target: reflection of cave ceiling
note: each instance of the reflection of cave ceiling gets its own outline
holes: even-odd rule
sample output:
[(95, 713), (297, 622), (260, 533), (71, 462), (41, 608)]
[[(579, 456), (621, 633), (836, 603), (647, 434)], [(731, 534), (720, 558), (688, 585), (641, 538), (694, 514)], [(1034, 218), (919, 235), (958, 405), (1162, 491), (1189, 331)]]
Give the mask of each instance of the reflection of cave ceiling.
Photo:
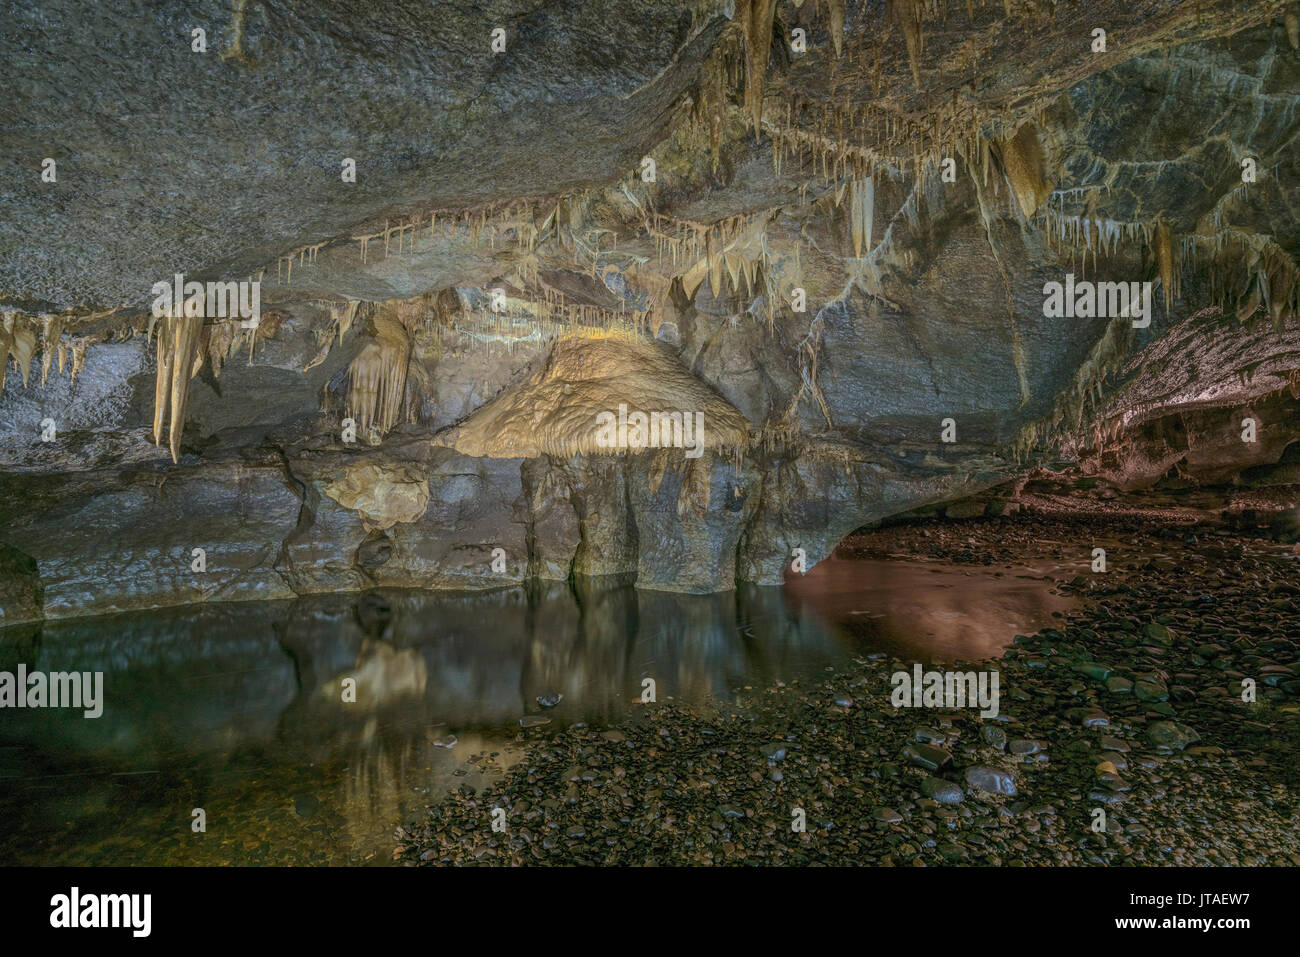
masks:
[[(562, 8), (533, 0), (440, 4), (431, 14), (404, 3), (116, 3), (112, 10), (70, 1), (16, 2), (3, 13), (0, 48), (9, 79), (2, 138), (8, 175), (0, 227), (0, 343), (9, 360), (0, 413), (4, 461), (21, 472), (215, 457), (219, 450), (326, 440), (350, 417), (374, 443), (404, 429), (427, 435), (460, 424), (493, 397), (516, 403), (557, 337), (652, 342), (750, 422), (747, 454), (785, 503), (811, 495), (843, 525), (1012, 473), (1025, 458), (1115, 439), (1116, 395), (1137, 396), (1144, 420), (1161, 415), (1162, 390), (1135, 382), (1153, 344), (1222, 359), (1209, 385), (1191, 376), (1166, 392), (1221, 408), (1297, 388), (1297, 293), (1300, 58), (1296, 3), (1021, 0), (600, 1)], [(150, 317), (151, 285), (179, 273), (191, 280), (261, 280), (264, 325), (254, 334), (223, 318)], [(1043, 287), (1066, 276), (1156, 284), (1153, 322), (1140, 330), (1125, 319), (1044, 317)], [(52, 414), (70, 436), (55, 450), (33, 441), (35, 423)], [(813, 493), (821, 469), (851, 477), (845, 497)], [(958, 423), (958, 443), (938, 446), (939, 421)], [(206, 28), (207, 53), (190, 50), (193, 28)], [(57, 183), (41, 182), (43, 158), (57, 160)], [(339, 175), (344, 158), (356, 160), (355, 184)], [(505, 29), (506, 51), (491, 51), (494, 27)]]

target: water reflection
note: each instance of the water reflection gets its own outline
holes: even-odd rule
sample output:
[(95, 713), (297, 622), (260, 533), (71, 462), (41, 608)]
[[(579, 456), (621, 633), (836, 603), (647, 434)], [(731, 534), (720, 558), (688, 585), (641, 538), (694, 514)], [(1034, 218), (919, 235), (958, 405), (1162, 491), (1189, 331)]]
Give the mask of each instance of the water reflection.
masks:
[[(1052, 611), (1069, 607), (1040, 574), (898, 562), (828, 562), (783, 589), (749, 587), (722, 595), (681, 595), (590, 583), (513, 589), (486, 594), (383, 592), (272, 603), (216, 604), (0, 630), (0, 670), (104, 671), (103, 717), (89, 721), (73, 710), (0, 710), (0, 863), (292, 864), (385, 862), (391, 859), (394, 828), (451, 788), (478, 785), (520, 758), (520, 719), (616, 725), (637, 719), (643, 678), (654, 678), (658, 700), (728, 699), (737, 689), (815, 676), (870, 647), (910, 659), (994, 657), (1014, 634), (1047, 625)], [(195, 807), (206, 812), (207, 832), (195, 834), (190, 824)], [(345, 701), (344, 678), (355, 681), (355, 697)]]
[[(488, 768), (502, 769), (518, 758), (521, 717), (617, 724), (641, 692), (643, 677), (655, 678), (659, 700), (725, 698), (738, 687), (818, 671), (848, 655), (850, 646), (811, 614), (800, 614), (785, 603), (780, 590), (752, 588), (725, 595), (688, 596), (588, 584), (574, 591), (563, 585), (468, 595), (392, 592), (320, 597), (292, 602), (213, 605), (54, 623), (0, 632), (0, 669), (104, 671), (105, 714), (92, 721), (66, 710), (0, 711), (0, 810), (7, 823), (0, 861), (50, 863), (381, 863), (390, 856), (393, 827), (450, 787), (481, 782)], [(208, 817), (206, 833), (191, 830), (191, 811), (201, 806)], [(494, 764), (469, 760), (475, 752), (495, 753)], [(344, 678), (355, 681), (355, 698), (345, 701)]]
[(1077, 606), (1077, 601), (1056, 591), (1048, 571), (1059, 573), (1059, 566), (993, 568), (895, 560), (855, 560), (832, 558), (815, 566), (806, 576), (788, 581), (786, 591), (792, 605), (841, 626), (859, 641), (907, 661), (974, 661), (998, 658), (1016, 634), (1031, 634), (1051, 624), (1054, 613), (1063, 614)]

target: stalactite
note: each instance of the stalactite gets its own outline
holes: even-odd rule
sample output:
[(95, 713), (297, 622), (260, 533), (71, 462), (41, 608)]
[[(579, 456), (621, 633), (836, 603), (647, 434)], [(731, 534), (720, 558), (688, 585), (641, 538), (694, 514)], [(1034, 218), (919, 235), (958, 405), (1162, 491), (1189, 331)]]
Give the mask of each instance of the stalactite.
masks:
[(70, 379), (74, 384), (84, 365), (88, 343), (83, 339), (78, 338), (73, 341), (71, 345), (72, 358), (70, 372)]
[(232, 350), (238, 322), (232, 321), (223, 321), (215, 324), (209, 328), (207, 338), (207, 352), (212, 369), (215, 378), (219, 378), (225, 360)]
[(11, 310), (6, 310), (0, 318), (0, 395), (2, 395), (6, 378), (10, 352), (14, 337), (14, 331), (15, 313)]
[(874, 215), (874, 185), (872, 176), (861, 180), (854, 180), (851, 185), (850, 224), (855, 258), (861, 259), (865, 253), (869, 253), (872, 247), (872, 235)]
[[(55, 315), (47, 315), (43, 318), (42, 339), (42, 364), (41, 387), (44, 388), (55, 357), (58, 353), (61, 342), (63, 318)], [(60, 362), (60, 372), (63, 367)]]
[(10, 346), (10, 353), (22, 377), (24, 389), (28, 387), (31, 361), (34, 354), (37, 341), (36, 330), (28, 325), (22, 325), (14, 329)]
[(738, 13), (745, 40), (746, 54), (746, 70), (744, 95), (746, 112), (750, 119), (756, 138), (761, 134), (763, 101), (776, 5), (776, 0), (738, 0)]
[(1256, 278), (1256, 284), (1260, 292), (1261, 303), (1269, 314), (1276, 329), (1280, 330), (1288, 317), (1295, 318), (1300, 301), (1300, 273), (1291, 257), (1276, 245), (1269, 243), (1264, 248), (1260, 255)]
[(841, 57), (843, 52), (844, 28), (846, 0), (826, 0), (828, 11), (829, 29), (836, 58)]
[(1292, 49), (1300, 49), (1300, 17), (1294, 7), (1286, 11), (1284, 15), (1284, 20), (1285, 28), (1289, 43)]
[(920, 0), (889, 0), (890, 11), (899, 27), (905, 42), (908, 58), (916, 88), (920, 90), (919, 62), (921, 54), (922, 36), (922, 8)]
[(1154, 250), (1158, 273), (1161, 281), (1166, 314), (1170, 313), (1172, 304), (1179, 294), (1174, 264), (1172, 240), (1168, 226), (1162, 221), (1156, 225), (1154, 237)]
[[(203, 317), (189, 316), (165, 316), (159, 321), (157, 329), (157, 353), (153, 431), (155, 445), (161, 445), (164, 425), (170, 415), (169, 447), (174, 463), (178, 461), (190, 380), (202, 364), (201, 337)], [(78, 370), (77, 346), (74, 342), (73, 378)]]
[(711, 485), (710, 476), (712, 465), (712, 455), (705, 455), (697, 459), (688, 460), (683, 472), (676, 509), (679, 518), (685, 518), (688, 511), (693, 512), (697, 518), (702, 519), (706, 517), (710, 498)]
[(1043, 151), (1035, 128), (1030, 122), (1021, 126), (1014, 137), (1003, 141), (1000, 146), (1001, 161), (1009, 184), (1026, 219), (1031, 218), (1040, 205), (1050, 196), (1053, 186), (1045, 178)]
[(365, 433), (373, 428), (383, 435), (392, 429), (402, 415), (411, 347), (409, 335), (403, 323), (393, 317), (377, 314), (369, 320), (373, 333), (349, 367), (349, 384), (347, 400), (347, 415), (356, 420), (360, 432)]

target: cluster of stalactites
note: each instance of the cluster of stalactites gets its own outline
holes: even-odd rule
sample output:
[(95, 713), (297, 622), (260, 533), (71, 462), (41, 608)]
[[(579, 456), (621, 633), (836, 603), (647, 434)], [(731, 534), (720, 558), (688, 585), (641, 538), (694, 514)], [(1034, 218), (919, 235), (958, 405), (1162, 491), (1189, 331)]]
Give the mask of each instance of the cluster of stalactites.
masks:
[(356, 422), (359, 433), (366, 434), (373, 429), (383, 436), (405, 417), (404, 411), (408, 369), (411, 358), (411, 340), (406, 325), (395, 315), (378, 311), (369, 319), (369, 333), (363, 346), (348, 368), (347, 415)]
[(778, 174), (790, 162), (833, 185), (845, 178), (863, 178), (883, 169), (911, 175), (917, 182), (926, 179), (944, 159), (958, 153), (968, 156), (975, 166), (987, 161), (988, 144), (981, 132), (981, 120), (970, 105), (953, 102), (939, 105), (922, 115), (903, 115), (874, 103), (851, 103), (846, 92), (845, 102), (806, 101), (795, 95), (770, 112), (763, 125), (772, 142), (774, 168)]
[(273, 336), (286, 315), (277, 311), (264, 311), (256, 325), (246, 326), (238, 318), (222, 318), (207, 320), (202, 316), (184, 315), (182, 310), (170, 309), (164, 316), (150, 318), (147, 334), (155, 338), (155, 389), (153, 435), (155, 445), (161, 445), (165, 429), (173, 462), (179, 462), (180, 444), (191, 381), (206, 362), (210, 362), (214, 378), (219, 378), (225, 361), (248, 343), (248, 364), (253, 362), (256, 342), (261, 337)]
[(1098, 414), (1103, 407), (1105, 383), (1119, 372), (1130, 355), (1135, 339), (1130, 318), (1120, 317), (1112, 320), (1101, 337), (1075, 371), (1069, 384), (1057, 393), (1050, 412), (1023, 427), (1012, 444), (1011, 453), (1017, 461), (1022, 461), (1032, 450), (1045, 444), (1049, 439), (1081, 434), (1099, 422)]
[[(386, 220), (383, 228), (373, 232), (353, 235), (351, 239), (359, 243), (361, 263), (368, 263), (372, 255), (371, 244), (382, 241), (384, 258), (413, 251), (419, 239), (464, 243), (475, 249), (503, 250), (512, 246), (524, 263), (531, 261), (538, 246), (548, 239), (573, 254), (575, 265), (580, 265), (583, 254), (591, 261), (597, 257), (581, 233), (591, 200), (587, 192), (576, 192), (545, 200), (533, 198), (489, 203), (455, 210), (435, 209), (414, 214), (398, 221)], [(291, 253), (288, 260), (313, 262), (324, 244), (316, 244)]]
[[(40, 387), (45, 387), (56, 357), (60, 375), (65, 370), (71, 357), (70, 372), (73, 382), (83, 367), (89, 342), (85, 337), (64, 337), (64, 328), (70, 317), (44, 313), (38, 317), (28, 316), (16, 310), (4, 310), (0, 315), (0, 394), (2, 396), (10, 364), (21, 375), (24, 389), (29, 386), (31, 365), (39, 341), (41, 357)], [(101, 318), (103, 313), (89, 318)]]
[[(744, 109), (756, 138), (762, 131), (763, 101), (766, 89), (766, 76), (772, 42), (772, 36), (777, 4), (776, 0), (736, 0), (734, 19), (739, 25), (744, 42), (745, 81), (744, 86)], [(824, 0), (829, 31), (836, 58), (842, 56), (844, 39), (845, 0)]]
[(1181, 245), (1183, 257), (1203, 263), (1209, 282), (1211, 295), (1219, 306), (1245, 323), (1262, 308), (1279, 331), (1289, 321), (1300, 321), (1300, 270), (1290, 255), (1270, 239), (1256, 234), (1226, 231), (1211, 237), (1190, 234)]
[(516, 301), (515, 308), (499, 312), (483, 307), (468, 310), (456, 318), (451, 331), (460, 339), (481, 345), (499, 342), (511, 350), (518, 346), (536, 345), (567, 338), (612, 339), (629, 342), (643, 342), (652, 338), (658, 309), (652, 304), (648, 309), (620, 311), (584, 304), (565, 303), (561, 297), (545, 296), (541, 299), (527, 302)]
[(35, 328), (28, 322), (18, 317), (16, 311), (6, 310), (0, 318), (0, 394), (2, 394), (9, 363), (13, 362), (16, 368), (22, 375), (24, 388), (28, 385), (30, 365), (37, 341)]

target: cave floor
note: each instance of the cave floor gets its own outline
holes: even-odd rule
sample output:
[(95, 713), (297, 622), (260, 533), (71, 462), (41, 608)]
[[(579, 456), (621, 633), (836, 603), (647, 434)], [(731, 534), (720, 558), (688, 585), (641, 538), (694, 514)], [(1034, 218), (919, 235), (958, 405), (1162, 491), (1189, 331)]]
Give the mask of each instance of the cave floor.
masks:
[[(872, 651), (809, 682), (771, 683), (706, 707), (654, 706), (640, 723), (615, 730), (576, 726), (528, 740), (524, 757), (504, 779), (482, 793), (459, 792), (436, 804), (422, 825), (401, 831), (396, 858), (404, 863), (847, 864), (909, 865), (1300, 864), (1300, 826), (1294, 817), (1300, 776), (1299, 560), (1296, 547), (1227, 528), (1169, 524), (1139, 509), (1105, 518), (1059, 508), (1003, 518), (896, 526), (846, 540), (839, 556), (926, 559), (953, 568), (1040, 563), (1081, 606), (1032, 635), (1018, 635), (999, 662), (1001, 709), (996, 719), (981, 720), (975, 709), (890, 708), (891, 675), (914, 661)], [(488, 826), (490, 810), (506, 807), (509, 829), (495, 834)], [(1107, 572), (1091, 572), (1092, 548), (1107, 548)], [(1256, 679), (1256, 701), (1243, 702), (1241, 680)], [(872, 628), (871, 621), (840, 618), (849, 628)]]

